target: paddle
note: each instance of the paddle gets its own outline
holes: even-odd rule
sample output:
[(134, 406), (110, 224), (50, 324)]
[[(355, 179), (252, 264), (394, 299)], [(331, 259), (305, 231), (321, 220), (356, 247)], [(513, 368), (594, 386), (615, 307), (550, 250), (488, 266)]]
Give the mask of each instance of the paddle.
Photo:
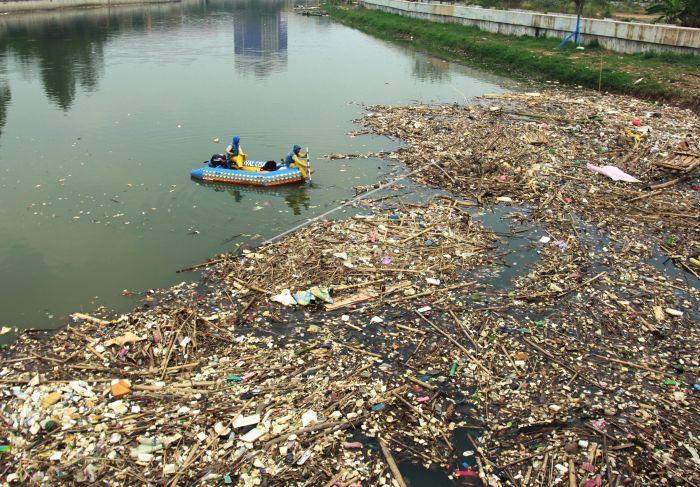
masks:
[(310, 162), (309, 149), (307, 146), (306, 159), (307, 157), (308, 181), (311, 182), (311, 178), (312, 170)]

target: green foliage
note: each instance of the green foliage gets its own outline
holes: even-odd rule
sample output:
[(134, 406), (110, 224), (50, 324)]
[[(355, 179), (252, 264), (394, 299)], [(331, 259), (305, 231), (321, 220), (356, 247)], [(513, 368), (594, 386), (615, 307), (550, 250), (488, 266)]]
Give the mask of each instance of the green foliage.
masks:
[(654, 4), (647, 8), (647, 13), (653, 15), (660, 15), (657, 21), (663, 20), (664, 22), (678, 24), (689, 27), (700, 27), (700, 0), (662, 0), (658, 3)]

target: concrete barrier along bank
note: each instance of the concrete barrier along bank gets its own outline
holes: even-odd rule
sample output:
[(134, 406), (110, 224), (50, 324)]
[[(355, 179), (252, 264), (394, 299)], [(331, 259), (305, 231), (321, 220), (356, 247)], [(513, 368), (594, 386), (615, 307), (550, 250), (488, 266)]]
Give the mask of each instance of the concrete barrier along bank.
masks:
[[(459, 23), (495, 33), (510, 35), (557, 38), (562, 39), (575, 30), (576, 23), (576, 15), (548, 14), (517, 10), (500, 10), (471, 6), (426, 2), (417, 2), (402, 0), (359, 0), (364, 7), (431, 21)], [(635, 53), (652, 51), (700, 55), (700, 29), (682, 27), (664, 24), (653, 24), (613, 21), (615, 20), (582, 18), (580, 28), (582, 42), (585, 44), (597, 40), (600, 45), (611, 50), (624, 53)]]

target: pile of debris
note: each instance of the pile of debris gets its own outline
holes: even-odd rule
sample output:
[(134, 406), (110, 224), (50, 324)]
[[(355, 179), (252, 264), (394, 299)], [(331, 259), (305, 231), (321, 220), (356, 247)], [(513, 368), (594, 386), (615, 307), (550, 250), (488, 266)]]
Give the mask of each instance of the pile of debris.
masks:
[(647, 239), (654, 235), (664, 236), (659, 240), (677, 264), (698, 277), (700, 270), (698, 230), (700, 226), (700, 170), (700, 119), (693, 111), (658, 105), (632, 98), (594, 93), (551, 90), (541, 93), (486, 95), (478, 105), (402, 106), (373, 106), (361, 122), (377, 133), (403, 140), (408, 144), (391, 156), (413, 167), (426, 167), (418, 179), (485, 202), (527, 202), (535, 211), (535, 217), (550, 222), (552, 229), (569, 220), (572, 212), (599, 226), (610, 225), (632, 237)]
[[(406, 139), (410, 144), (391, 157), (426, 166), (419, 178), (454, 190), (423, 205), (406, 204), (389, 194), (368, 205), (372, 211), (341, 222), (317, 222), (278, 241), (209, 260), (202, 281), (147, 295), (143, 307), (115, 319), (76, 314), (74, 324), (43, 340), (27, 332), (4, 354), (0, 367), (0, 478), (8, 482), (137, 484), (347, 486), (452, 484), (457, 485), (697, 485), (700, 460), (698, 281), (690, 272), (664, 267), (656, 241), (674, 250), (674, 259), (690, 271), (697, 246), (698, 202), (692, 162), (673, 160), (687, 169), (683, 180), (656, 190), (633, 189), (585, 167), (589, 162), (608, 175), (632, 174), (651, 183), (670, 169), (657, 163), (684, 142), (689, 153), (696, 149), (688, 116), (658, 107), (639, 127), (652, 127), (632, 146), (621, 125), (632, 110), (647, 118), (644, 105), (622, 107), (621, 98), (565, 98), (557, 92), (545, 96), (509, 95), (480, 107), (377, 107), (366, 122), (382, 133)], [(490, 200), (506, 204), (507, 231), (489, 231), (482, 205)], [(514, 268), (511, 253), (535, 255), (533, 264)], [(516, 249), (506, 244), (516, 238), (526, 242)], [(618, 172), (602, 166), (617, 163)]]
[(320, 17), (324, 16), (328, 16), (328, 13), (322, 9), (318, 6), (298, 5), (294, 7), (295, 13), (306, 16), (316, 16)]
[[(375, 485), (390, 482), (385, 466), (397, 468), (391, 451), (412, 451), (422, 463), (442, 465), (450, 462), (452, 430), (461, 424), (448, 397), (441, 394), (431, 375), (415, 374), (419, 363), (432, 363), (446, 386), (459, 374), (447, 355), (414, 360), (415, 367), (398, 365), (415, 344), (411, 334), (427, 339), (426, 331), (376, 316), (366, 320), (351, 306), (368, 300), (381, 307), (447, 299), (451, 292), (474, 284), (461, 282), (457, 273), (484, 263), (492, 237), (450, 203), (312, 226), (281, 242), (238, 256), (223, 256), (208, 275), (210, 288), (203, 294), (184, 284), (148, 301), (157, 304), (111, 321), (82, 314), (74, 315), (80, 326), (70, 326), (43, 342), (25, 335), (13, 346), (13, 358), (1, 362), (3, 459), (5, 480), (24, 482), (94, 482), (105, 477), (120, 484), (155, 482), (263, 484), (350, 485), (356, 480)], [(361, 336), (369, 327), (384, 335), (376, 353), (367, 350)], [(300, 296), (311, 283), (323, 283), (306, 302)], [(294, 301), (286, 285), (299, 290)]]

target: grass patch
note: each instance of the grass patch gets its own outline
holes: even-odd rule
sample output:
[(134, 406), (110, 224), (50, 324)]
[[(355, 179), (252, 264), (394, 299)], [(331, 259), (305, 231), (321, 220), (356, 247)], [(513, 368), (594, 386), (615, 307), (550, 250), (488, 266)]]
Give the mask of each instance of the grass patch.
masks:
[[(458, 3), (469, 5), (478, 5), (486, 8), (507, 9), (522, 9), (543, 12), (550, 12), (574, 14), (576, 10), (575, 2), (569, 0), (462, 0)], [(645, 10), (639, 3), (632, 0), (626, 0), (622, 2), (616, 2), (614, 8), (609, 0), (587, 0), (584, 5), (583, 10), (583, 16), (588, 17), (597, 18), (612, 17), (615, 11), (629, 13), (644, 14)]]
[(643, 98), (669, 101), (681, 105), (697, 108), (700, 85), (700, 57), (689, 55), (659, 54), (621, 54), (605, 50), (597, 46), (590, 46), (583, 50), (568, 48), (556, 49), (559, 41), (555, 39), (498, 35), (458, 24), (426, 21), (359, 7), (348, 7), (326, 4), (325, 8), (333, 18), (343, 23), (379, 37), (406, 43), (439, 56), (480, 65), (496, 73), (539, 80), (548, 80), (595, 89), (638, 96)]

